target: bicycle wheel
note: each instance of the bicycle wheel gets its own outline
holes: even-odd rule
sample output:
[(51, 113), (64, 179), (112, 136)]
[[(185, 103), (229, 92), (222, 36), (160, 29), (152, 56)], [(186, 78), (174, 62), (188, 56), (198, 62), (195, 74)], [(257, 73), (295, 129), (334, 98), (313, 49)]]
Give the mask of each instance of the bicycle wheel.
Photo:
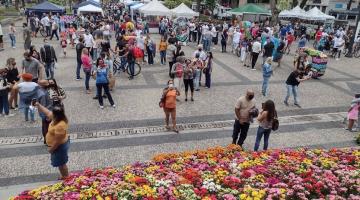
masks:
[(353, 53), (355, 58), (359, 58), (360, 56), (360, 48), (357, 48)]
[[(134, 76), (138, 76), (136, 75), (140, 74), (141, 70), (141, 66), (137, 63), (135, 63), (134, 66)], [(128, 75), (132, 75), (131, 74), (130, 70), (127, 64), (127, 71)]]
[(42, 36), (44, 37), (48, 36), (47, 35), (44, 29), (40, 29), (39, 31)]

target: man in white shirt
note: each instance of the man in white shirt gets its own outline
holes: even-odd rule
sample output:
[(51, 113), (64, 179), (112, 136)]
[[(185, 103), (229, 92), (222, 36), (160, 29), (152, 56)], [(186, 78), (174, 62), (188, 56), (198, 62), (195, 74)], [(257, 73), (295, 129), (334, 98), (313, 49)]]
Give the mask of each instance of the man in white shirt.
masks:
[(87, 29), (86, 32), (84, 35), (84, 44), (85, 46), (88, 50), (90, 52), (92, 48), (93, 47), (95, 42), (93, 37), (89, 32)]
[(194, 32), (196, 28), (195, 25), (195, 24), (192, 20), (189, 24), (189, 32), (190, 30), (189, 37), (189, 42), (196, 41), (196, 36), (194, 36)]
[[(213, 25), (211, 31), (212, 40), (215, 46), (216, 45), (217, 45), (218, 38), (217, 39), (217, 35), (218, 37), (216, 27)], [(214, 47), (213, 49), (215, 49)]]
[(259, 36), (254, 42), (252, 46), (252, 67), (251, 65), (252, 69), (251, 67), (252, 70), (256, 70), (255, 67), (258, 57), (261, 51), (261, 42), (260, 44), (261, 39)]
[(202, 48), (204, 47), (200, 44), (199, 46), (198, 44), (198, 48), (193, 54), (193, 58), (194, 56), (195, 58), (196, 54), (199, 54), (200, 61), (201, 59), (204, 63), (206, 61), (207, 57), (206, 53), (204, 52)]
[(236, 48), (239, 46), (240, 38), (241, 38), (241, 34), (238, 28), (236, 28), (235, 32), (234, 30), (233, 39), (232, 52), (234, 53)]
[(338, 60), (340, 59), (341, 52), (344, 50), (345, 42), (345, 41), (341, 35), (336, 35), (335, 39), (334, 40), (333, 56), (336, 57), (336, 52), (338, 55), (339, 56), (335, 59)]
[(48, 16), (49, 15), (45, 15), (41, 20), (40, 23), (41, 21), (41, 23), (45, 28), (47, 35), (48, 36), (50, 36), (51, 32), (50, 24), (50, 20)]

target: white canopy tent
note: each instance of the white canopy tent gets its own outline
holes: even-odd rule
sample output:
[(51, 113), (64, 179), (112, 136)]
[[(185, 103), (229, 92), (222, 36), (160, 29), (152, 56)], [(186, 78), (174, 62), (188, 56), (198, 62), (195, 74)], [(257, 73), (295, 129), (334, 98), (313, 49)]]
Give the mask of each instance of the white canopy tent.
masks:
[(306, 11), (300, 8), (300, 6), (297, 6), (287, 12), (286, 15), (286, 17), (291, 18), (301, 18), (305, 16), (306, 15)]
[(100, 14), (104, 15), (102, 8), (97, 7), (93, 5), (90, 4), (82, 7), (79, 7), (77, 11), (78, 13), (78, 15), (82, 13), (102, 13)]
[(171, 10), (164, 6), (163, 4), (156, 0), (154, 0), (140, 8), (139, 9), (140, 13), (144, 14), (146, 16), (171, 16), (172, 14)]
[(310, 10), (306, 12), (306, 14), (301, 18), (303, 19), (315, 21), (319, 21), (334, 20), (335, 18), (334, 16), (328, 15), (319, 10), (317, 7), (315, 7)]
[(199, 13), (194, 11), (183, 3), (180, 4), (180, 5), (175, 8), (171, 10), (175, 16), (180, 17), (193, 18), (195, 16), (199, 16)]
[(284, 10), (279, 13), (279, 17), (284, 18), (289, 18), (293, 17), (292, 13), (288, 10)]
[(131, 17), (133, 20), (134, 11), (139, 9), (144, 6), (146, 5), (142, 3), (140, 3), (130, 6), (130, 11)]

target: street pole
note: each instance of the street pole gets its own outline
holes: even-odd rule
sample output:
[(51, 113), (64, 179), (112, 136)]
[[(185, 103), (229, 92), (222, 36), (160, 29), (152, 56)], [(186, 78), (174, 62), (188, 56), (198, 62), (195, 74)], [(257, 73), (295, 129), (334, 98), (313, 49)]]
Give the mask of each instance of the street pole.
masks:
[(360, 17), (360, 1), (358, 4), (357, 10), (358, 8), (358, 13), (357, 17), (355, 30), (351, 39), (350, 40), (350, 45), (348, 51), (348, 52), (345, 56), (350, 58), (354, 56), (352, 54), (353, 50), (354, 41), (357, 36), (356, 34), (359, 27)]

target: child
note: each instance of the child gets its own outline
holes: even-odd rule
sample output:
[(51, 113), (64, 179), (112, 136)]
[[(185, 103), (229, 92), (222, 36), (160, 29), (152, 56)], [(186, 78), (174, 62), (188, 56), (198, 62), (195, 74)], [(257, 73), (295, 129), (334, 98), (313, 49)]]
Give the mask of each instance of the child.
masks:
[(66, 37), (62, 37), (60, 44), (64, 55), (65, 58), (66, 56), (66, 52), (67, 42)]
[(353, 129), (352, 129), (355, 122), (356, 121), (358, 121), (358, 118), (360, 106), (360, 94), (356, 94), (355, 96), (355, 100), (353, 100), (350, 109), (348, 111), (348, 116), (347, 118), (349, 122), (348, 123), (348, 127), (344, 129), (346, 130), (353, 131)]

